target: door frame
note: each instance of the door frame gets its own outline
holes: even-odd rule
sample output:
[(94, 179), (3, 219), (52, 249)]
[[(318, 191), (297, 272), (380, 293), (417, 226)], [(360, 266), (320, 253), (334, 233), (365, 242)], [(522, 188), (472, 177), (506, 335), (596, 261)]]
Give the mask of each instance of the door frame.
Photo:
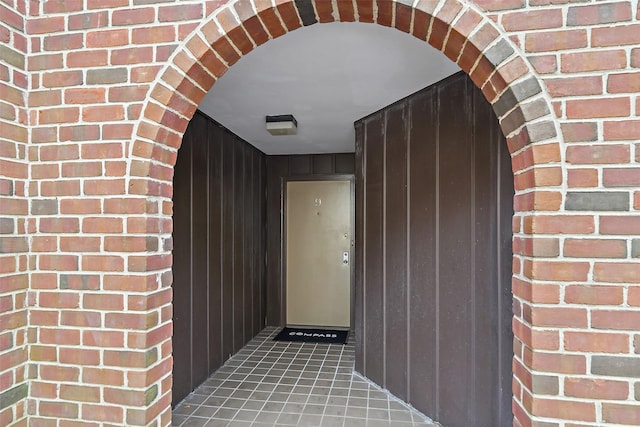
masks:
[(281, 231), (280, 242), (281, 263), (280, 268), (280, 278), (281, 276), (280, 291), (281, 299), (280, 303), (281, 311), (280, 317), (283, 323), (283, 327), (287, 325), (287, 285), (286, 269), (287, 263), (286, 233), (287, 215), (286, 209), (287, 203), (287, 186), (288, 182), (297, 181), (308, 181), (312, 182), (321, 181), (349, 181), (350, 187), (350, 199), (349, 203), (350, 213), (350, 226), (351, 244), (349, 252), (350, 262), (349, 266), (350, 272), (349, 276), (350, 284), (350, 329), (353, 329), (355, 325), (355, 223), (355, 174), (338, 174), (332, 175), (319, 174), (315, 175), (297, 175), (281, 177), (280, 200), (280, 227)]

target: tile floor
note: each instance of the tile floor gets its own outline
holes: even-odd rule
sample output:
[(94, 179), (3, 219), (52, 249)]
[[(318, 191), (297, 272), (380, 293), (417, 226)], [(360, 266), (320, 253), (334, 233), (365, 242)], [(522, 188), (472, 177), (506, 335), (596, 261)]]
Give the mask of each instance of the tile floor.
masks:
[(179, 404), (173, 411), (172, 426), (191, 427), (236, 426), (354, 426), (433, 427), (438, 426), (423, 415), (353, 371), (354, 359), (354, 346), (351, 337), (346, 345), (278, 342), (272, 340), (280, 328), (269, 327), (264, 330)]

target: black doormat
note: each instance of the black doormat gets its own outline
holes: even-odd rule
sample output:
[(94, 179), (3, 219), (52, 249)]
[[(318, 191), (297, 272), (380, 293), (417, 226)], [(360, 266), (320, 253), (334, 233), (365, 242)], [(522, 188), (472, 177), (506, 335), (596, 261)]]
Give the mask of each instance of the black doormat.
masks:
[(277, 341), (308, 342), (318, 343), (345, 344), (347, 340), (349, 331), (347, 330), (325, 329), (316, 329), (302, 328), (284, 327), (280, 333), (272, 340)]

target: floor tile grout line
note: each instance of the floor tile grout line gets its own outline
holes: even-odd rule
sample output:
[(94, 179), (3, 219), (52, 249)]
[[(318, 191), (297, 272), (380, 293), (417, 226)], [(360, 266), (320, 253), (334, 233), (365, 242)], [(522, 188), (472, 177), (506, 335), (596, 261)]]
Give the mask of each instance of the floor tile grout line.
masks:
[[(291, 343), (288, 343), (284, 348), (279, 357), (277, 358), (275, 363), (279, 362), (278, 361), (283, 359), (283, 355), (285, 354), (288, 349), (292, 348), (292, 347)], [(281, 415), (283, 414), (283, 410), (286, 404), (286, 400), (282, 406), (282, 407), (278, 413), (278, 417), (275, 419), (280, 419)], [(271, 397), (281, 382), (282, 376), (274, 388), (269, 397)], [(291, 366), (291, 361), (287, 366), (287, 367)], [(295, 358), (294, 356), (291, 360), (293, 361)], [(271, 349), (272, 349), (276, 346), (272, 346)], [(300, 349), (295, 353), (298, 354), (299, 350)], [(286, 372), (286, 369), (284, 369), (284, 372)], [(265, 401), (265, 405), (266, 407), (266, 403)]]
[[(307, 407), (311, 404), (310, 397), (316, 395), (323, 397), (322, 413), (317, 417), (314, 425), (341, 425), (345, 427), (358, 417), (347, 417), (348, 408), (354, 408), (349, 403), (357, 386), (358, 396), (366, 395), (366, 400), (359, 403), (367, 406), (362, 409), (367, 415), (363, 421), (378, 425), (392, 425), (392, 414), (404, 412), (406, 417), (399, 423), (408, 426), (433, 426), (426, 417), (409, 405), (354, 371), (355, 351), (353, 344), (348, 342), (340, 346), (325, 344), (293, 343), (283, 344), (270, 340), (280, 328), (271, 327), (265, 329), (237, 353), (218, 379), (215, 372), (205, 381), (207, 393), (197, 393), (196, 403), (186, 402), (198, 389), (190, 394), (179, 406), (186, 403), (195, 407), (187, 414), (178, 416), (178, 425), (185, 427), (190, 418), (197, 420), (195, 424), (201, 426), (214, 420), (220, 420), (223, 424), (264, 426), (279, 419), (284, 414), (295, 414), (299, 426)], [(205, 418), (192, 415), (214, 396), (222, 399), (213, 415)], [(229, 419), (214, 418), (231, 398), (238, 400)], [(275, 401), (281, 403), (279, 411), (263, 411), (273, 393), (283, 393)], [(368, 418), (370, 408), (382, 410), (387, 420), (379, 419), (380, 413), (373, 419)], [(335, 416), (327, 411), (328, 407), (343, 406), (343, 414)], [(275, 418), (265, 418), (272, 420), (266, 423), (260, 417), (261, 413), (274, 414)], [(253, 408), (246, 404), (254, 400), (262, 404)], [(267, 397), (264, 401), (258, 399), (258, 392)], [(371, 407), (374, 398), (377, 403), (375, 407)], [(267, 376), (272, 377), (265, 382)]]
[[(285, 414), (284, 409), (289, 398), (286, 399), (288, 400), (285, 400), (282, 406), (282, 407), (278, 418), (279, 420), (284, 412)], [(287, 366), (287, 368), (291, 366), (291, 365), (295, 359), (295, 354), (294, 357), (291, 358), (291, 360)], [(291, 343), (290, 343), (286, 346), (285, 350), (293, 347)], [(300, 348), (302, 348), (302, 346), (301, 346), (297, 349), (296, 354), (296, 355), (299, 354)], [(285, 367), (284, 371), (286, 372), (287, 370)]]

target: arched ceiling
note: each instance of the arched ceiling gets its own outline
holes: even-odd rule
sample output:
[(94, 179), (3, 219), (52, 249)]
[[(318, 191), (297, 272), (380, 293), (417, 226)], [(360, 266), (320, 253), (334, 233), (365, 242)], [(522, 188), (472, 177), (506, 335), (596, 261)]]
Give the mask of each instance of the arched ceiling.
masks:
[[(203, 112), (267, 154), (300, 154), (354, 152), (354, 122), (398, 100), (459, 71), (458, 67), (441, 53), (424, 42), (397, 30), (377, 25), (358, 23), (328, 23), (304, 27), (260, 46), (237, 62), (212, 88), (199, 107)], [(293, 114), (298, 122), (298, 135), (272, 136), (265, 129), (265, 115)]]

